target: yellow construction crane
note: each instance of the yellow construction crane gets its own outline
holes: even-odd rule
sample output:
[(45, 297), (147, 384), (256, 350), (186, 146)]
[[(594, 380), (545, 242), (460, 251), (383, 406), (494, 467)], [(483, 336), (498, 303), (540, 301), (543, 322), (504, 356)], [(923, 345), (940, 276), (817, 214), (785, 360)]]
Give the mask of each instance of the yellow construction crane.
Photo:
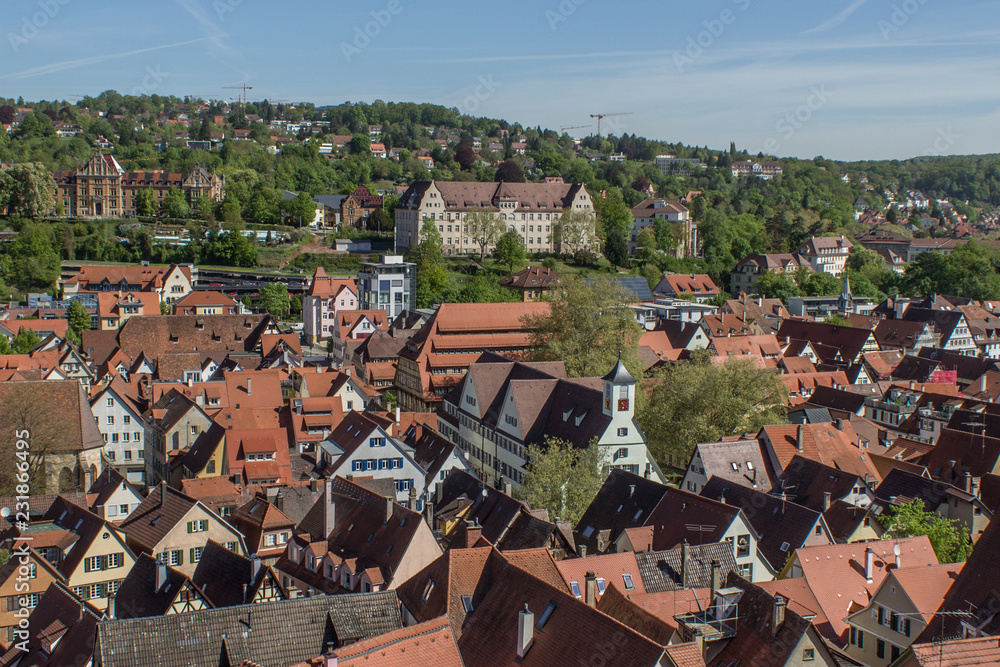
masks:
[(597, 118), (597, 136), (600, 137), (601, 135), (601, 131), (600, 127), (602, 119), (606, 117), (618, 116), (627, 115), (632, 115), (632, 112), (624, 112), (620, 113), (594, 114), (589, 115), (592, 118)]

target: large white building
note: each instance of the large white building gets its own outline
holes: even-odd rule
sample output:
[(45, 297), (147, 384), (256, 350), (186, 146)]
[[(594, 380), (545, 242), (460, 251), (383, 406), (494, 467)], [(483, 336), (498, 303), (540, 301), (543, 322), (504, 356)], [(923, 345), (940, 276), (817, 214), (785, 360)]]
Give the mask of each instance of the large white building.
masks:
[(336, 333), (336, 313), (344, 311), (358, 310), (358, 301), (357, 288), (353, 280), (331, 278), (322, 267), (318, 267), (307, 291), (303, 298), (303, 334), (308, 345), (324, 342)]
[(621, 362), (604, 378), (566, 378), (562, 362), (527, 365), (496, 356), (470, 365), (468, 372), (453, 392), (445, 396), (443, 407), (438, 414), (438, 430), (463, 450), (481, 478), (494, 485), (503, 480), (519, 486), (524, 480), (527, 446), (544, 442), (547, 436), (559, 438), (583, 449), (596, 439), (607, 467), (623, 469), (664, 482), (664, 477), (647, 449), (645, 438), (635, 419), (635, 393), (638, 384)]
[(398, 255), (387, 255), (382, 257), (382, 261), (362, 263), (358, 276), (358, 292), (361, 310), (381, 310), (385, 312), (390, 323), (404, 311), (414, 311), (416, 307), (416, 265), (403, 261), (403, 257)]
[(808, 263), (815, 272), (823, 272), (839, 276), (844, 272), (853, 244), (845, 237), (841, 235), (836, 237), (812, 237), (796, 250), (800, 262)]
[[(420, 242), (420, 230), (425, 219), (434, 220), (441, 235), (445, 254), (480, 253), (480, 245), (469, 235), (465, 223), (471, 210), (487, 210), (497, 214), (508, 230), (514, 230), (521, 234), (529, 253), (561, 251), (559, 242), (553, 238), (554, 227), (565, 210), (594, 215), (594, 209), (590, 194), (582, 183), (509, 183), (421, 181), (412, 184), (401, 197), (395, 211), (395, 231), (396, 249), (401, 252)], [(589, 238), (583, 244), (588, 245), (595, 239)]]
[(147, 425), (141, 416), (141, 411), (128, 395), (122, 389), (124, 383), (117, 381), (111, 383), (90, 400), (91, 408), (98, 428), (101, 432), (105, 441), (104, 453), (109, 463), (131, 484), (145, 484), (144, 436)]

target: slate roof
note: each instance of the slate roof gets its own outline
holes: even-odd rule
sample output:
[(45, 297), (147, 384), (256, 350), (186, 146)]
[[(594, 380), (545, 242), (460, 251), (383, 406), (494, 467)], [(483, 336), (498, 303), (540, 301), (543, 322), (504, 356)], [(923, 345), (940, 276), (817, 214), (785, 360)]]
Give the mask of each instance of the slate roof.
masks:
[(760, 443), (757, 439), (741, 439), (714, 443), (703, 443), (696, 445), (696, 450), (700, 456), (703, 468), (707, 477), (716, 477), (745, 486), (758, 489), (766, 493), (772, 491), (774, 475), (769, 462), (762, 451)]
[(777, 335), (779, 339), (786, 337), (791, 339), (806, 340), (814, 344), (821, 344), (839, 349), (845, 361), (849, 363), (858, 358), (864, 345), (872, 335), (872, 330), (794, 319), (785, 319), (779, 329)]
[(811, 535), (813, 528), (820, 519), (820, 513), (784, 499), (713, 477), (701, 490), (702, 495), (709, 498), (724, 498), (725, 502), (745, 509), (744, 514), (758, 536), (757, 549), (774, 571), (778, 573), (797, 547), (803, 545)]
[(399, 629), (402, 625), (395, 591), (373, 593), (310, 597), (257, 605), (252, 604), (143, 619), (102, 621), (97, 628), (98, 661), (105, 667), (134, 667), (138, 665), (157, 665), (161, 667), (216, 667), (220, 664), (240, 665), (245, 659), (263, 667), (284, 667), (320, 655), (331, 645), (340, 646)]
[(971, 502), (975, 500), (974, 496), (955, 486), (894, 467), (874, 491), (877, 503), (886, 506), (902, 504), (918, 499), (923, 501), (925, 510), (935, 512), (942, 502), (947, 502), (949, 498)]
[(818, 511), (823, 509), (825, 493), (830, 492), (831, 502), (840, 500), (848, 496), (859, 482), (863, 482), (863, 478), (802, 456), (796, 455), (779, 478), (777, 489), (785, 491), (790, 499), (802, 506)]
[[(637, 553), (636, 557), (644, 587), (648, 593), (659, 593), (682, 589), (682, 547), (678, 546), (669, 550)], [(719, 562), (721, 576), (724, 578), (738, 569), (733, 552), (733, 547), (727, 541), (701, 545), (689, 545), (687, 580), (690, 588), (711, 588), (711, 565), (714, 560)]]
[(976, 543), (956, 581), (948, 591), (938, 610), (942, 612), (967, 612), (971, 609), (973, 613), (964, 618), (954, 614), (935, 615), (914, 643), (959, 638), (962, 633), (962, 621), (979, 628), (985, 634), (996, 635), (1000, 630), (1000, 618), (998, 614), (996, 601), (1000, 598), (1000, 570), (995, 562), (1000, 549), (1000, 519), (994, 517)]
[(141, 554), (122, 582), (115, 596), (116, 603), (115, 618), (122, 619), (139, 618), (164, 615), (170, 608), (184, 584), (190, 585), (190, 580), (186, 575), (175, 569), (165, 565), (167, 575), (165, 583), (159, 588), (156, 587), (157, 561), (149, 554)]
[[(230, 551), (213, 540), (208, 540), (191, 580), (214, 607), (236, 606), (252, 601), (271, 568), (262, 562), (256, 577), (252, 577), (252, 563), (251, 559)], [(275, 581), (281, 586), (279, 577), (275, 577)]]
[(654, 297), (645, 278), (621, 276), (610, 276), (599, 279), (586, 279), (585, 282), (588, 286), (594, 284), (600, 284), (600, 280), (608, 280), (619, 283), (625, 290), (633, 295), (635, 303), (653, 303)]
[[(578, 546), (582, 544), (587, 545), (589, 553), (600, 553), (597, 547), (602, 531), (608, 531), (606, 539), (611, 543), (615, 542), (625, 529), (645, 525), (649, 516), (667, 491), (667, 487), (656, 482), (620, 469), (612, 469), (597, 494), (580, 519), (574, 532)], [(621, 505), (622, 511), (616, 510)]]
[[(737, 519), (741, 508), (685, 491), (668, 487), (665, 494), (646, 522), (654, 526), (652, 546), (657, 550), (671, 549), (686, 541), (690, 544), (721, 541), (722, 536)], [(696, 527), (702, 527), (702, 530), (691, 530)]]
[(41, 597), (38, 604), (27, 619), (30, 634), (27, 646), (29, 651), (23, 652), (16, 646), (9, 647), (0, 657), (0, 665), (7, 667), (14, 665), (26, 667), (89, 667), (94, 649), (95, 629), (101, 617), (100, 612), (88, 603), (82, 602), (60, 583), (54, 582)]

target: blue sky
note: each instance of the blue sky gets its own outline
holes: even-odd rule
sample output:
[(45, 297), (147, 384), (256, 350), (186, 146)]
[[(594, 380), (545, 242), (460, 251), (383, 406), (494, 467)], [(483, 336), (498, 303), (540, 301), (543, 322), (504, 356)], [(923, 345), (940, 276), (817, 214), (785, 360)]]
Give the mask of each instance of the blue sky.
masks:
[(252, 97), (335, 104), (345, 101), (424, 101), (548, 128), (592, 124), (591, 113), (631, 113), (604, 121), (603, 132), (627, 133), (723, 149), (733, 140), (739, 148), (807, 158), (860, 159), (905, 158), (920, 155), (1000, 152), (1000, 27), (1000, 3), (965, 0), (738, 0), (680, 1), (547, 0), (476, 3), (451, 0), (283, 0), (161, 0), (155, 3), (118, 0), (5, 0), (0, 62), (0, 96), (63, 100), (108, 90), (225, 98), (232, 95), (222, 85), (253, 84)]

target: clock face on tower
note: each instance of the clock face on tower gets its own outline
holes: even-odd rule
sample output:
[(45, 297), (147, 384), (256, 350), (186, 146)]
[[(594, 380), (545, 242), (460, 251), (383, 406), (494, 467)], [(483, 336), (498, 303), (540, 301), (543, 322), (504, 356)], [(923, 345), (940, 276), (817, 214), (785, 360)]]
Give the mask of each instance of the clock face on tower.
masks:
[(618, 411), (627, 411), (629, 408), (629, 399), (624, 398), (618, 400)]

